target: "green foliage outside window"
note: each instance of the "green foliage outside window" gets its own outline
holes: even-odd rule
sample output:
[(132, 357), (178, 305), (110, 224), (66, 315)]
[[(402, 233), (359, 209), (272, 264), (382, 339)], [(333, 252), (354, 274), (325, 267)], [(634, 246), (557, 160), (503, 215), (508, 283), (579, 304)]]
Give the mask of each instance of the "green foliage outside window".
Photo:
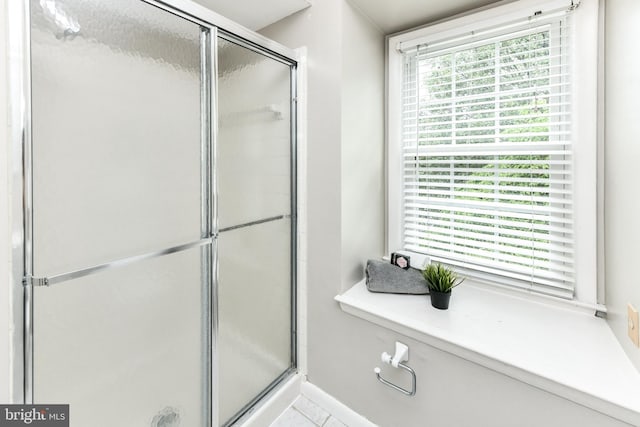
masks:
[[(453, 145), (458, 150), (461, 145), (517, 143), (548, 143), (558, 126), (553, 120), (554, 98), (552, 75), (553, 61), (548, 30), (513, 38), (419, 58), (419, 106), (417, 142), (419, 146), (434, 146)], [(486, 203), (486, 213), (444, 210), (439, 210), (435, 207), (421, 208), (424, 214), (453, 215), (457, 218), (448, 227), (442, 226), (430, 230), (430, 239), (446, 242), (450, 240), (452, 230), (473, 233), (476, 238), (467, 239), (458, 250), (465, 252), (464, 247), (477, 247), (475, 242), (501, 242), (504, 238), (512, 240), (501, 249), (493, 250), (521, 257), (523, 265), (533, 258), (545, 259), (544, 250), (537, 250), (528, 256), (513, 252), (513, 248), (530, 249), (533, 243), (550, 243), (543, 235), (550, 232), (537, 230), (534, 236), (525, 236), (533, 228), (548, 229), (549, 221), (525, 219), (507, 214), (509, 209), (491, 210), (492, 204), (512, 204), (515, 210), (520, 206), (549, 206), (551, 163), (550, 155), (519, 152), (515, 154), (416, 156), (419, 190), (429, 193), (429, 199)], [(502, 212), (500, 219), (509, 225), (488, 226), (486, 219), (495, 219), (496, 212)], [(490, 251), (484, 251), (479, 258), (491, 258)], [(513, 239), (519, 240), (522, 244), (513, 244)]]

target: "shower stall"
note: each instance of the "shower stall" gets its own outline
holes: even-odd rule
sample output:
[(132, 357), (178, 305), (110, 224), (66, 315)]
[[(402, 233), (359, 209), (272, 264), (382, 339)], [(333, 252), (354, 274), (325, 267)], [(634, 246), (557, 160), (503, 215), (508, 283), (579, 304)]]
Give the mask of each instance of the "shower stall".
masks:
[(29, 0), (22, 6), (23, 30), (22, 131), (16, 148), (22, 153), (21, 219), (18, 231), (23, 264), (20, 278), (24, 301), (23, 394), (26, 403), (70, 404), (72, 426), (229, 426), (243, 417), (258, 401), (296, 371), (296, 102), (296, 54), (188, 1), (116, 0)]

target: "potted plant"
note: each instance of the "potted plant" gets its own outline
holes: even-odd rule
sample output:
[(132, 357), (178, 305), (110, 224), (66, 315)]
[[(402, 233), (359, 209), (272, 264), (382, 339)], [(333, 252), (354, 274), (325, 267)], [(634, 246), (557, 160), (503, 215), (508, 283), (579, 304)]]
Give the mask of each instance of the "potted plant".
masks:
[(431, 302), (432, 306), (438, 309), (447, 309), (448, 307), (452, 289), (460, 284), (465, 280), (461, 278), (451, 269), (438, 263), (434, 263), (432, 264), (428, 264), (422, 272), (423, 276), (427, 283), (429, 290)]

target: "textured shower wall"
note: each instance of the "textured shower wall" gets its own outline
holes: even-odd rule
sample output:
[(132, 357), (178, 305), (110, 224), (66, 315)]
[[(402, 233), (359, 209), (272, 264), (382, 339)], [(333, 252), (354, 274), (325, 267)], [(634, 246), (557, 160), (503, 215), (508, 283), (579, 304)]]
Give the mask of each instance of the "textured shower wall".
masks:
[[(36, 274), (46, 276), (191, 242), (201, 237), (200, 45), (200, 27), (139, 1), (120, 0), (109, 2), (59, 2), (80, 24), (79, 36), (63, 38), (37, 1), (32, 1), (32, 90), (34, 185), (34, 261)], [(35, 401), (69, 403), (77, 425), (150, 425), (152, 419), (180, 415), (183, 424), (198, 425), (202, 417), (202, 297), (200, 248), (191, 249), (122, 266), (34, 291)], [(117, 407), (119, 411), (106, 411), (95, 421), (96, 412), (105, 405)]]

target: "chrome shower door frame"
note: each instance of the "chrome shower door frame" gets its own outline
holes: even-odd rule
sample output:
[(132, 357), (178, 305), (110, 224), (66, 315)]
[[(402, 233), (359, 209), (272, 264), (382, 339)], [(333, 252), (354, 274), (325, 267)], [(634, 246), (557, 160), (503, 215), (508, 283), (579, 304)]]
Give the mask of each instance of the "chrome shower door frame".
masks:
[[(189, 0), (138, 0), (193, 22), (201, 27), (201, 72), (204, 77), (202, 87), (202, 184), (202, 240), (185, 246), (201, 246), (203, 278), (209, 283), (203, 289), (203, 301), (208, 327), (204, 329), (203, 345), (208, 349), (204, 370), (208, 378), (202, 390), (209, 408), (205, 406), (207, 425), (219, 426), (217, 406), (219, 391), (217, 385), (217, 340), (218, 322), (217, 313), (218, 265), (217, 238), (218, 232), (216, 159), (217, 129), (217, 40), (219, 34), (261, 54), (290, 66), (291, 72), (291, 124), (290, 128), (291, 156), (290, 186), (291, 192), (291, 259), (290, 268), (291, 290), (291, 364), (289, 369), (273, 382), (251, 405), (261, 399), (297, 370), (298, 357), (297, 346), (297, 250), (298, 246), (297, 229), (297, 159), (298, 53), (245, 28), (234, 22)], [(33, 281), (33, 230), (31, 108), (31, 65), (29, 0), (7, 2), (7, 26), (9, 61), (8, 73), (9, 87), (9, 147), (11, 166), (10, 176), (11, 254), (10, 315), (15, 326), (11, 332), (11, 359), (10, 398), (15, 403), (33, 403), (34, 362), (33, 333), (33, 291), (35, 285), (47, 285), (46, 278)], [(91, 267), (96, 271), (123, 264), (115, 263)], [(176, 247), (144, 256), (150, 257), (165, 255)]]
[(26, 161), (31, 149), (31, 101), (30, 84), (31, 78), (29, 5), (27, 1), (19, 2), (7, 2), (7, 7), (8, 71), (9, 101), (8, 105), (9, 121), (10, 178), (11, 253), (10, 315), (14, 327), (11, 333), (10, 399), (15, 403), (27, 402), (26, 396), (31, 394), (32, 383), (30, 367), (33, 359), (31, 313), (32, 287), (23, 285), (23, 279), (31, 265), (30, 245), (24, 243), (31, 240), (31, 202), (27, 195), (26, 188), (30, 186), (31, 173)]

